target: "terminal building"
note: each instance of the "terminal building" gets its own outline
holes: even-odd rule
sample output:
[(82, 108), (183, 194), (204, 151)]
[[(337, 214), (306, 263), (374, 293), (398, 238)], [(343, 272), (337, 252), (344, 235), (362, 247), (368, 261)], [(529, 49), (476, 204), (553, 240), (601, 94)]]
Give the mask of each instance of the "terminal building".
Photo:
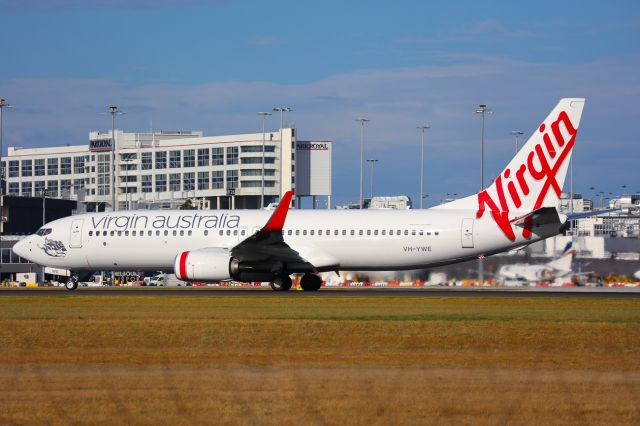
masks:
[[(140, 133), (127, 133), (116, 129), (113, 139), (111, 132), (90, 132), (88, 144), (42, 148), (26, 148), (10, 147), (2, 162), (6, 181), (5, 194), (14, 196), (59, 198), (77, 200), (85, 211), (101, 211), (146, 208), (177, 208), (187, 200), (198, 203), (201, 208), (222, 209), (258, 209), (262, 198), (265, 206), (275, 201), (288, 190), (294, 189), (298, 202), (304, 197), (327, 197), (327, 207), (331, 206), (331, 141), (297, 141), (295, 128), (283, 128), (278, 131), (262, 133), (221, 136), (204, 136), (200, 131), (163, 131)], [(112, 181), (115, 168), (115, 207)]]

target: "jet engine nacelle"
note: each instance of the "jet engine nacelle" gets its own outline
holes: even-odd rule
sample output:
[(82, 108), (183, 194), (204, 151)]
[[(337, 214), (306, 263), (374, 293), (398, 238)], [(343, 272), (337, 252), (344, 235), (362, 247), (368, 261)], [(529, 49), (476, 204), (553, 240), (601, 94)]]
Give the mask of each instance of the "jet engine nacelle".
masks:
[(176, 257), (174, 267), (175, 275), (180, 279), (184, 281), (223, 281), (232, 279), (231, 267), (233, 259), (227, 250), (215, 248), (207, 248), (191, 251), (187, 251), (183, 252)]
[(267, 262), (254, 261), (250, 262), (240, 262), (231, 256), (230, 250), (219, 248), (205, 248), (196, 250), (183, 252), (176, 257), (174, 265), (175, 276), (184, 281), (217, 282), (231, 280), (247, 282), (264, 281), (272, 281), (280, 270), (277, 265)]

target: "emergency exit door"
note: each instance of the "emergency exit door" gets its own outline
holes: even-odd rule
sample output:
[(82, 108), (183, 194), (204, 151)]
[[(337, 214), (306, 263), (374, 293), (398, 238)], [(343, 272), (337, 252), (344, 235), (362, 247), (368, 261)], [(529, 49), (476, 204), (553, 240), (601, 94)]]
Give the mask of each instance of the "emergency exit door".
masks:
[(462, 220), (461, 236), (462, 248), (474, 248), (473, 235), (473, 229), (474, 219), (470, 218), (466, 218)]

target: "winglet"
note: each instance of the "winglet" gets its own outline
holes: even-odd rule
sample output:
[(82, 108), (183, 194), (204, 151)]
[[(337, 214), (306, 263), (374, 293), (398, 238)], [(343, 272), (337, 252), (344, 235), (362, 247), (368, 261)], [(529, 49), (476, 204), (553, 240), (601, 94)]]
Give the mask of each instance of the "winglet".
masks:
[(277, 232), (282, 231), (284, 224), (289, 208), (293, 194), (293, 191), (287, 191), (282, 198), (276, 209), (269, 220), (266, 224), (261, 230), (261, 232), (271, 232), (275, 231)]

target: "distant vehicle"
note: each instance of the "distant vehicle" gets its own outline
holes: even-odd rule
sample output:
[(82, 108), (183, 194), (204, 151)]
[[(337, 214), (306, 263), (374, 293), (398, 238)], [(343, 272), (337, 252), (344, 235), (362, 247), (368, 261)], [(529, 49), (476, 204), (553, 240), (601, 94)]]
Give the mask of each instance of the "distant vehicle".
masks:
[(640, 270), (636, 271), (634, 274), (634, 278), (636, 278), (636, 279), (640, 280)]
[(185, 281), (180, 280), (173, 274), (169, 274), (161, 273), (156, 275), (155, 275), (149, 279), (149, 284), (147, 285), (154, 286), (158, 286), (162, 287), (164, 286), (169, 287), (176, 286), (174, 287), (186, 286), (190, 286), (190, 283)]
[[(293, 192), (287, 190), (275, 210), (146, 210), (91, 213), (63, 218), (46, 224), (35, 233), (16, 243), (12, 250), (18, 255), (35, 263), (71, 270), (73, 274), (66, 284), (67, 289), (75, 290), (81, 274), (91, 265), (91, 269), (148, 270), (172, 271), (183, 281), (210, 282), (230, 281), (251, 282), (270, 282), (273, 290), (286, 291), (292, 287), (291, 274), (301, 274), (300, 287), (306, 291), (318, 291), (323, 283), (318, 273), (340, 270), (363, 271), (392, 271), (419, 269), (471, 260), (514, 249), (561, 233), (572, 216), (560, 213), (557, 208), (577, 135), (585, 99), (562, 99), (534, 131), (529, 139), (488, 187), (475, 194), (428, 209), (398, 210), (289, 210)], [(452, 167), (451, 174), (459, 173)]]
[(521, 263), (501, 266), (496, 274), (496, 278), (502, 282), (506, 286), (524, 286), (536, 282), (552, 282), (558, 279), (567, 278), (571, 278), (574, 274), (572, 268), (573, 255), (575, 251), (572, 248), (572, 242), (568, 242), (560, 256), (556, 259), (550, 262), (543, 264), (529, 264)]

